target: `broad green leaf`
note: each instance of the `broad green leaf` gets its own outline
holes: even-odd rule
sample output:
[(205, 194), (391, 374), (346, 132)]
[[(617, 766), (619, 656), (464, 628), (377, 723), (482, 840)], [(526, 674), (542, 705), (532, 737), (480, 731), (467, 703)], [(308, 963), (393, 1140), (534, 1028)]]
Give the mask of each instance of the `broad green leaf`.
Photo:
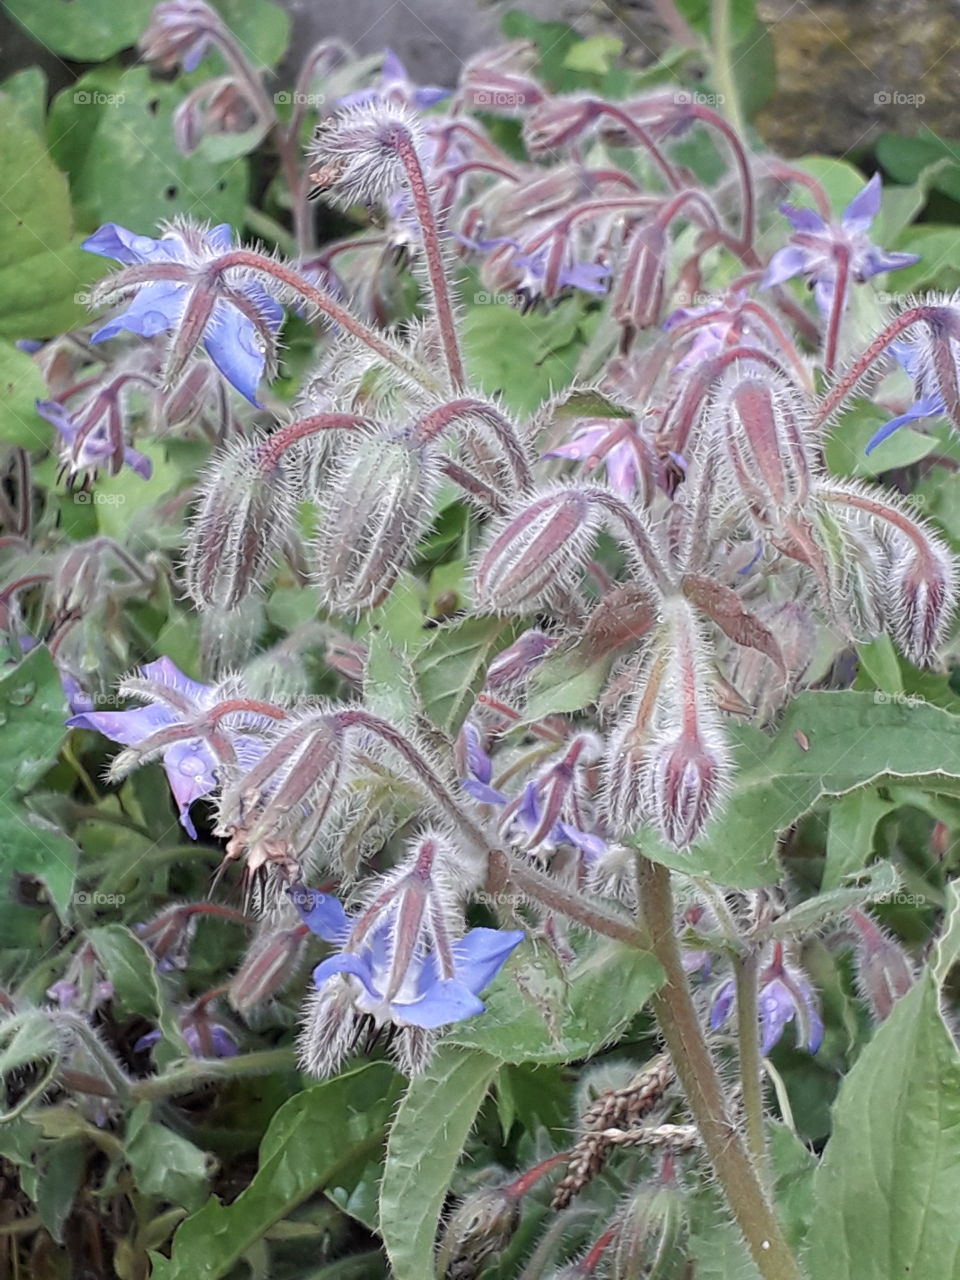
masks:
[(602, 691), (613, 660), (612, 654), (593, 660), (579, 648), (556, 650), (546, 656), (529, 681), (529, 694), (525, 710), (525, 720), (531, 722), (549, 714), (578, 711), (596, 701)]
[(72, 1210), (76, 1195), (83, 1181), (90, 1154), (90, 1147), (84, 1139), (74, 1138), (47, 1145), (40, 1163), (36, 1200), (38, 1212), (43, 1225), (57, 1243), (63, 1244), (63, 1227)]
[(203, 1151), (185, 1138), (151, 1119), (152, 1107), (150, 1103), (140, 1103), (131, 1113), (127, 1122), (124, 1151), (140, 1193), (192, 1210), (199, 1206), (206, 1193), (209, 1169), (207, 1157)]
[[(4, 302), (0, 325), (0, 339), (48, 338), (82, 322), (86, 313), (76, 298), (103, 270), (95, 261), (72, 244), (73, 228), (67, 180), (53, 164), (42, 141), (23, 119), (13, 100), (0, 94), (0, 184), (4, 194), (0, 207), (0, 294)], [(40, 429), (40, 441), (46, 441), (50, 432)]]
[(399, 1079), (389, 1064), (377, 1062), (298, 1092), (277, 1111), (262, 1142), (258, 1173), (230, 1206), (213, 1198), (183, 1222), (175, 1234), (169, 1260), (154, 1254), (152, 1280), (212, 1280), (227, 1275), (248, 1249), (261, 1240), (267, 1231), (309, 1197), (321, 1191), (350, 1186), (370, 1161), (377, 1161), (399, 1088)]
[(365, 705), (373, 712), (399, 726), (410, 727), (417, 713), (413, 674), (405, 654), (384, 632), (371, 632), (367, 647), (367, 659), (364, 667), (363, 688)]
[(960, 892), (957, 881), (951, 881), (947, 887), (947, 899), (944, 915), (944, 921), (936, 949), (934, 961), (934, 971), (938, 984), (943, 985), (953, 967), (960, 958)]
[(79, 221), (91, 228), (112, 220), (141, 234), (154, 235), (160, 221), (185, 213), (203, 221), (241, 225), (247, 197), (247, 166), (245, 161), (214, 163), (200, 153), (185, 157), (176, 146), (171, 117), (185, 94), (182, 84), (154, 79), (146, 66), (126, 70), (106, 92), (97, 87), (103, 81), (98, 72), (57, 96), (50, 110), (51, 147), (58, 162), (68, 171)]
[(960, 199), (960, 166), (957, 162), (957, 144), (951, 140), (941, 138), (932, 129), (922, 126), (917, 132), (909, 137), (897, 134), (883, 134), (877, 140), (875, 146), (877, 157), (884, 168), (895, 181), (903, 183), (918, 181), (931, 166), (937, 166), (932, 176), (931, 186), (955, 199)]
[[(960, 228), (929, 223), (908, 227), (897, 239), (892, 247), (898, 251), (919, 254), (920, 262), (898, 270), (890, 281), (904, 294), (925, 288), (952, 289), (960, 283), (960, 265), (957, 254), (960, 247)], [(960, 178), (960, 165), (953, 172)]]
[(518, 622), (494, 617), (472, 618), (434, 629), (413, 663), (417, 685), (425, 712), (433, 724), (453, 736), (459, 731), (482, 685), (489, 665), (498, 654), (516, 639), (522, 628)]
[(860, 669), (859, 675), (867, 677), (864, 684), (857, 687), (874, 688), (879, 691), (875, 700), (882, 701), (884, 695), (898, 696), (904, 694), (903, 678), (897, 653), (889, 636), (884, 635), (871, 642), (861, 644), (857, 646)]
[(4, 0), (4, 7), (35, 41), (64, 58), (79, 62), (101, 62), (122, 50), (134, 45), (147, 24), (153, 7), (153, 0), (126, 0), (120, 5), (113, 0), (27, 0)]
[(826, 856), (821, 886), (822, 891), (838, 888), (845, 876), (858, 871), (867, 864), (873, 853), (875, 831), (879, 821), (896, 807), (893, 803), (881, 797), (875, 789), (866, 788), (841, 797), (831, 804), (826, 849)]
[(835, 888), (806, 899), (768, 925), (759, 927), (755, 936), (759, 939), (782, 939), (809, 933), (852, 908), (889, 897), (897, 891), (900, 883), (899, 873), (889, 862), (876, 863), (859, 877), (860, 883), (854, 886)]
[(248, 58), (256, 65), (275, 66), (287, 49), (290, 30), (290, 18), (280, 5), (264, 0), (212, 0), (213, 6), (221, 15), (234, 38)]
[(928, 970), (880, 1027), (841, 1086), (833, 1114), (833, 1132), (814, 1180), (815, 1206), (807, 1262), (811, 1280), (889, 1280), (893, 1277), (955, 1277), (960, 1271), (960, 1239), (956, 1219), (960, 1187), (960, 1056), (939, 1012), (939, 992), (933, 973)]
[(38, 366), (29, 354), (19, 350), (9, 343), (0, 341), (0, 441), (5, 445), (15, 445), (31, 450), (48, 447), (54, 430), (36, 411), (36, 401), (46, 397), (45, 382)]
[(178, 1025), (158, 979), (154, 958), (141, 941), (126, 926), (111, 923), (88, 930), (87, 937), (114, 989), (114, 1000), (119, 1010), (126, 1014), (138, 1014), (159, 1026), (164, 1039), (154, 1052), (160, 1062), (177, 1055), (185, 1056), (187, 1051)]
[(687, 851), (677, 851), (651, 832), (642, 831), (636, 839), (646, 855), (687, 874), (699, 875), (728, 886), (749, 887), (773, 883), (780, 877), (775, 847), (780, 836), (824, 797), (839, 796), (892, 779), (907, 779), (933, 792), (960, 795), (960, 719), (930, 704), (892, 701), (879, 702), (873, 693), (839, 692), (805, 692), (792, 701), (775, 736), (742, 726), (731, 734), (737, 767), (729, 803), (698, 844)]
[(580, 301), (573, 299), (564, 300), (551, 312), (522, 314), (506, 301), (495, 298), (481, 289), (466, 293), (467, 306), (463, 326), (464, 355), (470, 378), (488, 394), (502, 393), (509, 407), (517, 413), (533, 412), (542, 402), (574, 379), (578, 352), (577, 335), (582, 314)]
[(31, 875), (44, 884), (61, 920), (67, 921), (72, 915), (78, 856), (77, 846), (64, 832), (38, 814), (32, 812), (22, 804), (12, 803), (10, 796), (0, 798), (0, 884), (5, 892), (9, 892), (14, 875)]
[(527, 943), (520, 947), (484, 996), (485, 1014), (453, 1027), (446, 1037), (448, 1043), (479, 1049), (505, 1063), (561, 1063), (590, 1057), (606, 1045), (616, 1041), (664, 979), (658, 962), (649, 954), (605, 939), (575, 963), (566, 975), (561, 975), (549, 952)]
[[(792, 161), (793, 166), (809, 174), (819, 182), (827, 193), (835, 218), (839, 220), (846, 207), (865, 185), (866, 180), (862, 173), (848, 161), (824, 155), (811, 155)], [(798, 187), (793, 194), (793, 203), (800, 207), (815, 207), (812, 197), (804, 188)]]
[(476, 1115), (499, 1066), (495, 1057), (449, 1045), (441, 1046), (427, 1070), (413, 1080), (400, 1105), (389, 1136), (381, 1190), (380, 1230), (392, 1268), (393, 1280), (426, 1280), (434, 1274), (434, 1245), (441, 1208), (455, 1168)]
[(12, 74), (0, 84), (0, 91), (9, 97), (19, 112), (22, 120), (32, 128), (41, 137), (45, 128), (47, 93), (47, 75), (41, 67), (31, 66)]
[(10, 791), (25, 792), (37, 783), (53, 762), (66, 732), (64, 723), (69, 713), (56, 667), (46, 647), (38, 646), (0, 680), (0, 795), (8, 796)]
[[(713, 29), (713, 19), (717, 6), (710, 0), (675, 0), (676, 8), (693, 29), (709, 41), (717, 39), (717, 34)], [(727, 0), (730, 13), (732, 42), (736, 45), (743, 40), (756, 23), (756, 8), (753, 0)]]

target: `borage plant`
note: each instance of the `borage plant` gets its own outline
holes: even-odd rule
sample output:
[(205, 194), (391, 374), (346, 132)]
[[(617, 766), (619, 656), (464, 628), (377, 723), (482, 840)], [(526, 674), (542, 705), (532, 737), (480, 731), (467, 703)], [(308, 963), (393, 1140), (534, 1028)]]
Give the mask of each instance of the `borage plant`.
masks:
[[(48, 342), (37, 352), (66, 486), (89, 508), (150, 479), (158, 437), (187, 460), (186, 483), (164, 483), (156, 539), (122, 525), (67, 543), (47, 507), (35, 532), (29, 450), (11, 456), (2, 500), (8, 547), (37, 557), (1, 594), (14, 648), (35, 650), (7, 677), (11, 693), (58, 672), (71, 703), (69, 761), (87, 792), (44, 817), (75, 834), (92, 821), (147, 837), (131, 868), (115, 839), (79, 865), (80, 894), (33, 864), (60, 919), (45, 926), (55, 952), (3, 999), (10, 1157), (24, 1170), (63, 1136), (102, 1203), (123, 1203), (118, 1275), (225, 1276), (241, 1257), (284, 1275), (283, 1242), (330, 1232), (350, 1254), (349, 1219), (379, 1235), (396, 1279), (760, 1275), (770, 1280), (947, 1275), (956, 1162), (957, 1056), (938, 1004), (956, 949), (957, 896), (947, 879), (960, 756), (945, 650), (958, 585), (955, 552), (904, 492), (955, 467), (947, 426), (894, 433), (917, 419), (960, 421), (960, 306), (952, 296), (916, 297), (882, 318), (872, 280), (918, 260), (870, 239), (883, 199), (876, 175), (837, 212), (816, 173), (755, 152), (706, 95), (661, 84), (615, 100), (593, 87), (559, 95), (538, 75), (535, 47), (521, 41), (474, 58), (451, 94), (415, 86), (392, 54), (371, 88), (349, 88), (350, 53), (331, 44), (310, 52), (294, 93), (273, 96), (223, 20), (199, 0), (157, 5), (141, 49), (156, 67), (193, 72), (212, 51), (227, 71), (190, 89), (175, 119), (182, 149), (239, 131), (272, 138), (295, 229), (286, 253), (245, 243), (231, 227), (178, 216), (151, 235), (108, 222), (84, 246), (119, 266), (92, 288), (99, 326)], [(171, 1106), (201, 1083), (271, 1071), (258, 1173), (232, 1205), (203, 1199), (205, 1128)], [(220, 838), (223, 860), (205, 900), (190, 866), (216, 852), (153, 838), (164, 801), (160, 763), (186, 835)], [(103, 755), (97, 734), (123, 746), (108, 762), (121, 804), (103, 797), (77, 758)], [(920, 969), (907, 943), (922, 943), (916, 904), (943, 907), (940, 945)], [(232, 977), (201, 925), (253, 930)], [(311, 197), (358, 228), (317, 248)], [(302, 1000), (298, 1064), (328, 1083), (300, 1085), (289, 1064), (289, 1007)], [(379, 1248), (336, 1266), (317, 1275), (382, 1275)], [(322, 1189), (335, 1217), (294, 1221), (297, 1206)], [(133, 931), (90, 915), (128, 902)], [(140, 667), (109, 694), (114, 665), (139, 652)], [(345, 81), (339, 101), (314, 89), (336, 70)], [(189, 511), (179, 558), (167, 533)], [(229, 1094), (210, 1123), (230, 1126)]]

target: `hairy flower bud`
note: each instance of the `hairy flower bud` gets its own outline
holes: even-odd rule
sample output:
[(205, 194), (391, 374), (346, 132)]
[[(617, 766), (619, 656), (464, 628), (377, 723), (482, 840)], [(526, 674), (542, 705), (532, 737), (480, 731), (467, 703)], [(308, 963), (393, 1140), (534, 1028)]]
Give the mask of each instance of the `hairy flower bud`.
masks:
[(298, 972), (304, 957), (308, 930), (303, 924), (288, 929), (266, 931), (254, 941), (229, 985), (228, 998), (234, 1009), (246, 1015), (260, 1007), (279, 993)]
[(854, 908), (848, 916), (857, 936), (855, 959), (857, 985), (874, 1018), (879, 1022), (885, 1020), (890, 1014), (896, 1001), (909, 991), (914, 981), (913, 965), (902, 946), (865, 911)]
[(407, 144), (419, 152), (423, 145), (423, 131), (417, 116), (403, 103), (374, 97), (342, 111), (322, 124), (315, 137), (310, 153), (311, 166), (309, 176), (323, 197), (345, 207), (361, 202), (374, 204), (384, 202), (392, 193), (405, 186), (406, 174), (400, 149)]
[(621, 1216), (611, 1255), (611, 1280), (653, 1280), (673, 1274), (673, 1261), (684, 1253), (684, 1239), (687, 1227), (684, 1196), (677, 1185), (642, 1187), (630, 1197)]
[(438, 1249), (437, 1274), (444, 1280), (477, 1280), (490, 1260), (507, 1246), (516, 1230), (520, 1216), (520, 1201), (507, 1187), (479, 1189), (464, 1197), (446, 1223)]
[(184, 581), (188, 595), (200, 608), (232, 609), (264, 581), (287, 539), (296, 513), (297, 490), (285, 461), (266, 456), (267, 440), (242, 440), (223, 449), (209, 468), (202, 487), (199, 505), (190, 533), (184, 569)]
[(788, 381), (756, 365), (749, 368), (733, 366), (722, 381), (707, 412), (708, 429), (718, 444), (722, 468), (746, 503), (749, 511), (761, 527), (780, 525), (782, 512), (802, 506), (810, 491), (811, 469), (803, 422), (804, 410), (798, 390)]
[(327, 491), (323, 496), (318, 529), (311, 548), (313, 577), (329, 607), (340, 612), (374, 607), (387, 595), (415, 548), (431, 517), (436, 471), (432, 450), (427, 446), (416, 447), (410, 440), (382, 432), (353, 437), (341, 450)]
[(499, 526), (479, 560), (475, 573), (475, 590), (478, 607), (505, 612), (528, 611), (574, 587), (598, 527), (598, 523), (589, 495), (573, 487), (554, 489), (534, 498)]
[(924, 529), (924, 547), (900, 538), (894, 548), (888, 572), (888, 583), (891, 594), (889, 606), (896, 642), (913, 663), (923, 666), (933, 658), (945, 635), (956, 600), (956, 562), (943, 543)]
[(169, 71), (180, 65), (185, 73), (193, 72), (202, 60), (208, 43), (222, 33), (223, 23), (216, 11), (201, 0), (162, 0), (153, 10), (149, 26), (140, 38), (139, 45), (145, 61), (152, 62), (162, 71)]
[(629, 337), (636, 331), (648, 328), (658, 323), (662, 314), (667, 257), (667, 239), (665, 229), (658, 221), (636, 228), (630, 235), (617, 268), (614, 287), (611, 296), (611, 313), (615, 321), (627, 330)]

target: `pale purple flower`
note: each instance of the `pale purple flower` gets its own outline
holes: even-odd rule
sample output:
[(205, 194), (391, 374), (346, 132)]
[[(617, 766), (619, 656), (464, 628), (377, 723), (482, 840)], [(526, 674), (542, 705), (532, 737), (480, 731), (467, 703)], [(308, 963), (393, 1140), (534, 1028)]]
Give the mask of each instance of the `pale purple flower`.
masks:
[[(865, 453), (868, 455), (902, 426), (924, 419), (948, 416), (946, 401), (932, 376), (932, 362), (923, 358), (923, 353), (919, 346), (906, 341), (894, 341), (890, 346), (889, 350), (914, 382), (917, 398), (903, 413), (891, 419), (876, 431), (866, 446)], [(957, 353), (957, 339), (949, 342), (951, 353)], [(958, 357), (954, 354), (955, 364)]]
[(761, 285), (765, 288), (780, 284), (796, 276), (803, 276), (812, 284), (818, 306), (823, 314), (830, 310), (837, 276), (838, 249), (849, 253), (849, 279), (860, 284), (876, 275), (915, 264), (920, 258), (915, 254), (885, 251), (872, 243), (867, 234), (881, 204), (882, 186), (879, 174), (875, 174), (847, 206), (839, 223), (829, 223), (816, 211), (787, 204), (779, 206), (795, 231), (790, 244), (772, 255)]
[(118, 459), (142, 478), (149, 479), (153, 471), (150, 458), (124, 444), (122, 413), (116, 398), (97, 394), (73, 414), (56, 400), (37, 400), (36, 411), (55, 427), (62, 440), (61, 462), (71, 482), (78, 477), (93, 478), (101, 468), (106, 467), (112, 475), (119, 471)]
[(622, 418), (587, 419), (569, 441), (554, 448), (542, 456), (550, 458), (561, 458), (585, 462), (587, 471), (592, 471), (604, 465), (610, 488), (629, 501), (639, 495), (645, 503), (652, 498), (656, 472), (661, 469), (652, 443), (640, 433), (634, 420)]
[(337, 107), (350, 107), (367, 104), (375, 100), (395, 101), (407, 106), (422, 110), (433, 106), (449, 97), (450, 90), (435, 86), (418, 86), (410, 78), (402, 62), (392, 50), (386, 49), (384, 56), (380, 77), (374, 86), (350, 93), (338, 99)]
[[(168, 657), (163, 657), (142, 667), (140, 675), (153, 683), (158, 700), (145, 706), (123, 711), (85, 711), (67, 720), (68, 727), (94, 730), (126, 746), (136, 746), (164, 728), (187, 722), (190, 717), (182, 708), (184, 701), (198, 718), (218, 702), (219, 696), (215, 687), (201, 684), (185, 676)], [(199, 737), (173, 743), (163, 751), (163, 765), (178, 809), (181, 824), (192, 838), (197, 839), (197, 832), (188, 812), (193, 802), (214, 792), (218, 786), (217, 761), (206, 741)], [(262, 752), (263, 744), (259, 738), (238, 734), (232, 742), (243, 767), (250, 768)], [(163, 701), (163, 688), (171, 690), (170, 701)]]
[[(133, 295), (129, 307), (103, 325), (92, 337), (95, 342), (111, 339), (125, 330), (149, 339), (162, 333), (180, 330), (199, 307), (202, 321), (199, 338), (214, 364), (231, 384), (254, 405), (259, 405), (255, 395), (283, 318), (283, 309), (258, 281), (238, 273), (236, 280), (219, 279), (215, 286), (205, 283), (204, 270), (235, 247), (228, 223), (206, 228), (178, 219), (166, 226), (160, 239), (137, 234), (110, 222), (84, 241), (85, 250), (115, 259), (131, 270), (118, 272), (111, 282), (118, 294)], [(143, 267), (154, 267), (157, 277), (144, 279)]]
[[(760, 974), (758, 998), (762, 1054), (767, 1055), (779, 1041), (788, 1023), (795, 1020), (797, 1024), (797, 1043), (812, 1053), (817, 1052), (823, 1040), (824, 1028), (816, 996), (810, 983), (803, 973), (783, 960), (783, 946), (777, 943), (771, 963)], [(734, 981), (730, 978), (718, 988), (711, 1001), (710, 1024), (715, 1031), (726, 1022), (736, 1002)]]

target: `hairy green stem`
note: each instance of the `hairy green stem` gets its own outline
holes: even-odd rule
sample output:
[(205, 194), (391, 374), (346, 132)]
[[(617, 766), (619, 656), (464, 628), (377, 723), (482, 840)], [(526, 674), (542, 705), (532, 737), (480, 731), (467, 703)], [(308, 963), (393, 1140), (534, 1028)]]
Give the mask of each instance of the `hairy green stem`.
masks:
[(759, 1027), (758, 991), (759, 953), (753, 948), (734, 962), (738, 1050), (747, 1144), (749, 1151), (761, 1172), (765, 1171), (766, 1155), (763, 1122), (763, 1074)]
[(722, 105), (733, 128), (742, 136), (745, 126), (735, 75), (732, 54), (734, 45), (733, 36), (733, 0), (712, 0), (712, 50), (714, 77), (718, 91), (722, 96)]
[(651, 1000), (655, 1014), (690, 1109), (728, 1205), (744, 1237), (754, 1261), (764, 1280), (802, 1280), (802, 1273), (786, 1241), (753, 1162), (729, 1113), (721, 1082), (693, 1001), (674, 930), (674, 905), (669, 870), (641, 856), (637, 864), (643, 914), (650, 934), (652, 950), (666, 973), (666, 983)]
[(262, 1074), (277, 1070), (292, 1069), (295, 1065), (293, 1054), (289, 1047), (257, 1051), (227, 1059), (193, 1059), (173, 1067), (169, 1072), (132, 1083), (129, 1088), (129, 1097), (134, 1101), (157, 1100), (182, 1094), (210, 1081), (247, 1075)]

